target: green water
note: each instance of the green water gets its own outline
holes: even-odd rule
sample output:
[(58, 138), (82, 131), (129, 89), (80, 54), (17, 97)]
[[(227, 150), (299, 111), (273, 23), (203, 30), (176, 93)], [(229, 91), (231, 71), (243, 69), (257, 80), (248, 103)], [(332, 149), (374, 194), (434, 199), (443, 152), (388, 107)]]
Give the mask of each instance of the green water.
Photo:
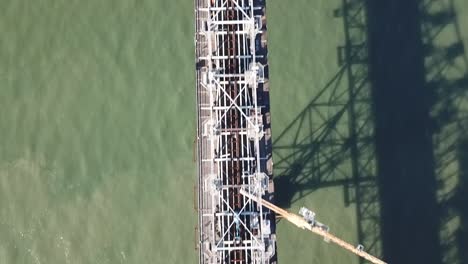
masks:
[[(193, 34), (193, 8), (191, 0), (0, 0), (0, 192), (0, 263), (197, 263), (194, 230), (196, 214), (193, 208), (193, 187), (196, 177), (196, 165), (193, 161), (193, 143), (195, 135), (194, 61)], [(333, 9), (340, 6), (340, 0), (316, 0), (312, 9), (308, 0), (270, 0), (268, 4), (268, 16), (273, 138), (305, 107), (316, 90), (322, 88), (337, 72), (336, 47), (344, 42), (342, 20), (332, 17)], [(357, 259), (344, 251), (282, 221), (278, 227), (278, 249), (280, 263), (357, 263)], [(344, 207), (342, 188), (337, 187), (318, 190), (292, 204), (293, 211), (304, 205), (316, 209), (336, 234), (356, 243), (356, 221), (353, 207)]]
[(194, 86), (192, 5), (183, 1), (118, 1), (2, 0), (0, 4), (0, 132), (2, 139), (0, 148), (0, 263), (178, 263), (195, 262), (193, 229), (196, 221), (192, 199), (195, 170), (192, 161), (192, 144), (194, 136)]

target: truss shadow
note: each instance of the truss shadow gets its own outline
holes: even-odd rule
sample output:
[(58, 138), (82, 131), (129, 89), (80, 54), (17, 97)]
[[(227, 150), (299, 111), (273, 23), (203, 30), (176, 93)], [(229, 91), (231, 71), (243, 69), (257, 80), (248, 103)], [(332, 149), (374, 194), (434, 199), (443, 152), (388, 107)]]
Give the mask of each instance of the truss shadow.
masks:
[(468, 130), (468, 62), (455, 7), (452, 0), (392, 1), (382, 3), (360, 0), (343, 0), (342, 6), (333, 13), (344, 20), (345, 44), (337, 49), (338, 62), (342, 67), (325, 87), (317, 91), (310, 102), (274, 139), (276, 201), (284, 208), (321, 188), (343, 187), (345, 205), (356, 205), (358, 239), (370, 253), (382, 257), (390, 263), (468, 263), (468, 212), (466, 195), (468, 180), (468, 140), (466, 134)]
[(370, 90), (368, 75), (366, 8), (363, 0), (343, 0), (341, 6), (333, 12), (336, 19), (342, 19), (345, 33), (345, 43), (337, 48), (339, 70), (324, 87), (316, 92), (309, 103), (273, 141), (273, 152), (275, 156), (275, 172), (276, 202), (285, 208), (320, 188), (339, 187), (343, 188), (345, 206), (355, 205), (356, 209), (358, 239), (365, 247), (365, 251), (380, 256), (381, 248), (379, 241), (380, 230), (379, 223), (379, 203), (376, 185), (376, 165), (373, 141), (373, 129)]
[(448, 201), (455, 196), (462, 174), (461, 170), (463, 162), (457, 154), (461, 147), (461, 139), (466, 130), (467, 76), (468, 69), (455, 8), (453, 1), (402, 1), (396, 0), (383, 3), (368, 2), (369, 32), (371, 77), (376, 129), (375, 137), (379, 168), (378, 173), (378, 186), (380, 195), (383, 254), (386, 260), (393, 263), (467, 263), (462, 253), (467, 250), (460, 245), (455, 237), (461, 227), (453, 220), (463, 218), (463, 210), (455, 210)]
[(466, 28), (458, 22), (455, 4), (453, 0), (439, 1), (428, 1), (423, 2), (422, 24), (427, 86), (431, 92), (429, 101), (431, 108), (430, 116), (432, 121), (436, 178), (437, 182), (437, 193), (441, 263), (452, 263), (459, 264), (468, 263), (468, 223), (468, 198), (466, 198), (468, 161), (467, 157), (468, 105), (468, 58), (465, 50), (467, 46), (463, 43), (461, 34)]

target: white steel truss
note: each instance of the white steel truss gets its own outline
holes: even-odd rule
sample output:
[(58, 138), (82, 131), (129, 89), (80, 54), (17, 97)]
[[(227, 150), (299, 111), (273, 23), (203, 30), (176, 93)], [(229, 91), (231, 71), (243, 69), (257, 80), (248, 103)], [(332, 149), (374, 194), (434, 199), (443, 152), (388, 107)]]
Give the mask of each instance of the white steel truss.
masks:
[(250, 199), (240, 194), (241, 187), (260, 197), (268, 190), (269, 179), (260, 165), (265, 157), (261, 157), (262, 139), (264, 135), (262, 109), (258, 97), (258, 86), (263, 80), (263, 66), (256, 61), (260, 56), (256, 54), (256, 36), (262, 32), (261, 17), (255, 12), (262, 9), (255, 0), (195, 0), (196, 28), (197, 86), (198, 140), (199, 181), (198, 185), (200, 263), (269, 263), (275, 252), (275, 240), (271, 233), (269, 213)]

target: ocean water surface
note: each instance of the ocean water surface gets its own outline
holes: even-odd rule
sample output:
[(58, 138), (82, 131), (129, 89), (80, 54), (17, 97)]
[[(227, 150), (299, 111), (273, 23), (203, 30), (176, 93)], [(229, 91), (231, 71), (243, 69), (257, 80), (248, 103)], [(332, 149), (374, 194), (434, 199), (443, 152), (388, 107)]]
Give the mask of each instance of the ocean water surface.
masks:
[[(196, 218), (193, 187), (197, 176), (194, 159), (195, 119), (195, 105), (193, 21), (193, 0), (0, 0), (0, 263), (113, 263), (198, 263), (195, 232)], [(344, 44), (343, 20), (334, 16), (334, 10), (343, 4), (340, 0), (295, 1), (269, 0), (267, 4), (273, 141), (281, 136), (280, 145), (290, 144), (296, 135), (306, 136), (311, 131), (288, 129), (290, 125), (340, 70), (337, 60), (337, 47)], [(297, 211), (301, 205), (316, 210), (320, 220), (329, 225), (334, 233), (353, 243), (358, 243), (356, 212), (354, 205), (345, 206), (343, 186), (313, 187), (308, 190), (294, 192), (290, 210)], [(358, 258), (281, 220), (277, 227), (279, 263), (359, 263)], [(461, 14), (467, 14), (466, 4), (457, 1), (457, 8)], [(332, 116), (335, 108), (324, 111), (324, 117)], [(343, 88), (348, 84), (344, 79), (336, 84)], [(274, 170), (278, 177), (284, 176), (282, 170)], [(462, 24), (468, 21), (460, 15)], [(273, 159), (280, 160), (276, 153)]]

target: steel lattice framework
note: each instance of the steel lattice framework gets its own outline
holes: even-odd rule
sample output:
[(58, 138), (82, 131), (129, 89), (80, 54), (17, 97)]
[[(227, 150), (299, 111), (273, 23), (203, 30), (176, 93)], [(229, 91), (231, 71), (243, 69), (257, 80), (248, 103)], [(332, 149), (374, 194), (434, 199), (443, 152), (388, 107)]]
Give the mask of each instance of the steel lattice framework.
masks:
[(196, 34), (195, 40), (196, 52), (197, 77), (198, 147), (199, 178), (198, 187), (199, 237), (200, 263), (271, 263), (275, 253), (275, 236), (272, 231), (274, 223), (271, 212), (264, 209), (253, 201), (243, 196), (239, 192), (241, 188), (247, 189), (259, 197), (268, 196), (272, 191), (271, 175), (266, 171), (268, 158), (265, 153), (265, 133), (264, 126), (265, 114), (263, 110), (261, 97), (265, 80), (265, 66), (257, 61), (267, 55), (257, 54), (260, 47), (264, 16), (264, 2), (250, 0), (195, 0)]

